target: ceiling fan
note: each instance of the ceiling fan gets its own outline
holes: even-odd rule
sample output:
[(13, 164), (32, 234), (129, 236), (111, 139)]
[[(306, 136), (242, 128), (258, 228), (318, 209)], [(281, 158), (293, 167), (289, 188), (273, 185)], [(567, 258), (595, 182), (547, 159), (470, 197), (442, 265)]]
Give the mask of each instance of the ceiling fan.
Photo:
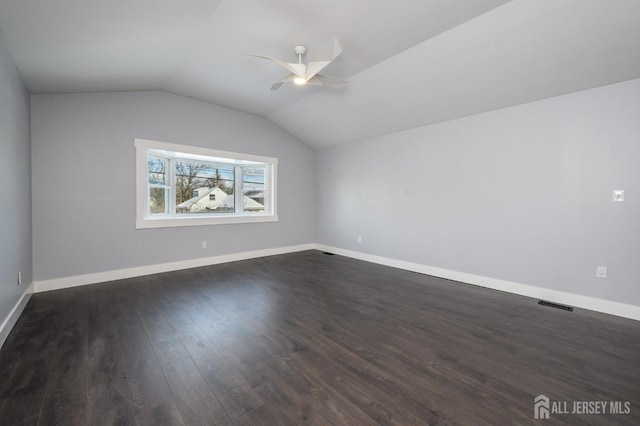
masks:
[(249, 54), (247, 55), (270, 60), (289, 71), (290, 73), (278, 82), (272, 85), (271, 90), (278, 90), (284, 83), (291, 82), (300, 85), (315, 85), (336, 88), (340, 88), (347, 84), (347, 81), (320, 74), (318, 73), (339, 56), (342, 52), (342, 47), (334, 35), (317, 53), (314, 59), (306, 64), (301, 61), (307, 50), (306, 46), (302, 45), (298, 45), (294, 46), (294, 51), (298, 58), (298, 63), (290, 63), (278, 60), (268, 56)]

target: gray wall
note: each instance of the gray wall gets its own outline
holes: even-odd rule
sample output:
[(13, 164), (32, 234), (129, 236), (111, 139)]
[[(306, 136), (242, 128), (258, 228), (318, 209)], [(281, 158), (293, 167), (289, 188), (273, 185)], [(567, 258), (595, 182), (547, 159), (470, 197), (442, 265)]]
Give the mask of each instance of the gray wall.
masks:
[[(314, 242), (427, 265), (610, 300), (639, 305), (640, 247), (640, 119), (640, 80), (635, 80), (314, 152), (262, 118), (173, 95), (156, 92), (32, 96), (32, 127), (34, 267), (35, 281), (267, 248)], [(135, 230), (135, 137), (269, 156), (279, 157), (279, 223), (274, 223)], [(625, 189), (625, 203), (610, 202), (613, 189)], [(597, 264), (609, 267), (609, 278), (605, 280), (594, 277)], [(209, 249), (201, 250), (201, 240), (209, 240)]]
[[(31, 179), (29, 97), (4, 46), (0, 42), (0, 324), (5, 319), (32, 281), (31, 226)], [(22, 271), (23, 286), (17, 286), (17, 272)]]
[[(31, 96), (32, 125), (34, 272), (36, 281), (255, 250), (315, 242), (314, 152), (274, 125), (259, 117), (182, 97), (160, 92), (132, 92)], [(135, 230), (135, 137), (160, 141), (274, 157), (278, 157), (278, 204), (279, 222)], [(208, 249), (201, 249), (201, 240), (208, 240)]]
[[(319, 242), (332, 246), (437, 267), (631, 304), (640, 305), (640, 109), (640, 79), (563, 96), (323, 150), (317, 155), (318, 229)], [(613, 189), (625, 189), (625, 203), (612, 203)], [(607, 265), (609, 279), (598, 279), (595, 275), (597, 265)]]

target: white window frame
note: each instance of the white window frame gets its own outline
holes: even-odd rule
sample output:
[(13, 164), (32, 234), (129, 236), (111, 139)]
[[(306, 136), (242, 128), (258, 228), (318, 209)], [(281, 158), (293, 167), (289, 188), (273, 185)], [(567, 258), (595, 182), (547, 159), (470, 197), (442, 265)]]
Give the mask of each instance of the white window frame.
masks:
[[(134, 144), (136, 151), (136, 229), (227, 224), (273, 222), (278, 221), (277, 210), (277, 158), (245, 154), (198, 147), (181, 145), (136, 138)], [(176, 180), (173, 162), (175, 158), (206, 162), (235, 167), (234, 191), (236, 212), (228, 213), (200, 213), (196, 215), (175, 213), (175, 196)], [(168, 184), (170, 189), (168, 214), (149, 214), (148, 154), (159, 157), (170, 159), (167, 174)], [(243, 212), (242, 167), (237, 166), (244, 166), (265, 167), (265, 212)]]

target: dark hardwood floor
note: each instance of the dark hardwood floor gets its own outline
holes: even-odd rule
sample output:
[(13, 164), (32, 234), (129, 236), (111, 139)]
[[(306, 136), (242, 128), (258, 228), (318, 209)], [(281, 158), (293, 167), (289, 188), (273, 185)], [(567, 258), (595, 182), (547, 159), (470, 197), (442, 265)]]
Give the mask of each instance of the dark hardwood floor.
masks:
[(24, 312), (0, 352), (0, 423), (4, 425), (38, 424), (101, 425), (187, 425), (398, 424), (534, 424), (533, 398), (540, 394), (566, 403), (570, 412), (574, 401), (629, 401), (630, 414), (553, 414), (543, 424), (640, 424), (640, 322), (579, 310), (568, 312), (538, 305), (535, 300), (313, 251), (309, 251), (112, 282), (33, 295)]

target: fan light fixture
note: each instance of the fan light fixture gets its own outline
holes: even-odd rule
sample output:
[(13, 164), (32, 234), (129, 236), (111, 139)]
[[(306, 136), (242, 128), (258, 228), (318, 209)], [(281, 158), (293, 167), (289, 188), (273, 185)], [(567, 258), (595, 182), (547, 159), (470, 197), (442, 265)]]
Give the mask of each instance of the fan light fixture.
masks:
[(347, 84), (347, 81), (342, 80), (320, 74), (319, 73), (342, 53), (342, 48), (334, 35), (326, 45), (317, 52), (317, 56), (307, 64), (302, 62), (302, 58), (308, 50), (305, 45), (294, 45), (294, 51), (298, 58), (298, 63), (288, 63), (271, 57), (246, 53), (247, 55), (270, 60), (290, 72), (288, 75), (278, 82), (272, 85), (271, 90), (278, 90), (284, 83), (291, 82), (297, 85), (315, 85), (336, 88), (340, 88)]

